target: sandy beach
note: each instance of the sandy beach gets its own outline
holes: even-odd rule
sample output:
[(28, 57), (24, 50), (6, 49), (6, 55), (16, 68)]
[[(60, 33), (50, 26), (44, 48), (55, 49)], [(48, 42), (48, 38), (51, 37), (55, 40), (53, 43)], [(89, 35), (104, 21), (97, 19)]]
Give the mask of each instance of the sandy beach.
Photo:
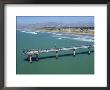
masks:
[[(39, 30), (41, 32), (46, 32), (59, 33), (66, 34), (75, 35), (73, 34), (78, 35), (87, 35), (94, 36), (94, 30), (82, 31), (81, 31), (77, 29), (69, 31), (68, 29), (66, 30), (61, 31), (57, 30), (51, 30), (41, 29), (43, 30)], [(38, 31), (38, 30), (37, 29), (36, 33)]]

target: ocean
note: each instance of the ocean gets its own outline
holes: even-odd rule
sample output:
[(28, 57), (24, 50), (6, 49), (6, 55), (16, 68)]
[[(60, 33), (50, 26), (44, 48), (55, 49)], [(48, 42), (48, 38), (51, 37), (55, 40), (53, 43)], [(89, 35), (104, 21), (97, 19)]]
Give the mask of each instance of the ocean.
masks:
[(72, 35), (59, 33), (45, 32), (28, 32), (21, 30), (16, 30), (16, 74), (82, 74), (94, 74), (94, 49), (91, 49), (91, 53), (92, 54), (88, 55), (88, 49), (84, 49), (76, 50), (76, 56), (74, 56), (72, 55), (72, 51), (67, 51), (59, 52), (59, 57), (57, 60), (55, 57), (55, 52), (44, 53), (39, 55), (39, 61), (36, 61), (33, 57), (33, 62), (30, 64), (29, 60), (28, 60), (26, 55), (23, 52), (23, 50), (36, 49), (43, 49), (54, 48), (55, 46), (59, 48), (66, 47), (76, 46), (87, 45), (94, 45), (94, 38), (93, 36), (77, 35)]

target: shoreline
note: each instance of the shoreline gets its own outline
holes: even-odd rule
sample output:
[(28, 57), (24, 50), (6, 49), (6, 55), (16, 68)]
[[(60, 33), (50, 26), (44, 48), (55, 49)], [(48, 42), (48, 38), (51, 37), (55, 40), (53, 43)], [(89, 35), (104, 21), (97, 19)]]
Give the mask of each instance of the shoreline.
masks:
[(29, 30), (25, 30), (21, 29), (23, 30), (17, 29), (18, 31), (31, 32), (36, 33), (41, 32), (54, 33), (67, 35), (74, 36), (72, 35), (77, 35), (86, 36), (90, 36), (94, 37), (94, 34), (88, 33), (75, 32), (64, 32), (54, 31), (42, 30), (33, 30), (35, 31)]
[(56, 33), (63, 34), (72, 36), (75, 35), (76, 35), (89, 36), (93, 36), (94, 38), (94, 34), (84, 33), (72, 32), (64, 32), (52, 31), (40, 30), (38, 30), (33, 32), (43, 32)]

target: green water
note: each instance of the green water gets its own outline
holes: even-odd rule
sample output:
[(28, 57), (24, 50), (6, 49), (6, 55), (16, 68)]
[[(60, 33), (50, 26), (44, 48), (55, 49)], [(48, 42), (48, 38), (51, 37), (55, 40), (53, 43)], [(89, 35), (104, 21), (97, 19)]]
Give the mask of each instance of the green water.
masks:
[[(75, 57), (72, 55), (72, 51), (69, 51), (59, 52), (59, 57), (57, 60), (55, 57), (55, 53), (48, 53), (40, 54), (39, 57), (40, 58), (38, 62), (34, 60), (33, 61), (31, 65), (28, 60), (26, 58), (28, 57), (22, 53), (22, 50), (25, 49), (44, 49), (53, 48), (56, 43), (56, 47), (76, 46), (79, 45), (77, 46), (88, 44), (94, 44), (91, 42), (83, 41), (73, 40), (75, 39), (70, 39), (66, 38), (58, 39), (58, 37), (51, 37), (55, 35), (53, 35), (49, 33), (44, 33), (32, 34), (21, 32), (17, 30), (16, 32), (17, 36), (17, 41), (16, 58), (16, 74), (94, 74), (94, 52), (92, 52), (89, 56), (87, 53), (88, 50), (85, 49), (77, 50), (77, 53)], [(90, 50), (93, 51), (93, 49)]]

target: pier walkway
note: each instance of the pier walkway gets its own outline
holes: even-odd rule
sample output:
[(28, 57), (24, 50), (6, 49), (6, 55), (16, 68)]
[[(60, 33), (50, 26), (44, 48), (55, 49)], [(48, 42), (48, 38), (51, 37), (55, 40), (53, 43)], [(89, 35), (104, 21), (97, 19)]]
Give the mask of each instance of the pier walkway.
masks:
[(82, 46), (78, 46), (68, 47), (58, 48), (54, 47), (56, 48), (45, 49), (41, 49), (37, 50), (33, 49), (29, 50), (24, 50), (23, 53), (27, 55), (28, 55), (28, 60), (29, 58), (30, 63), (32, 63), (32, 55), (36, 55), (36, 59), (38, 62), (38, 55), (42, 53), (55, 52), (56, 52), (56, 59), (58, 59), (58, 52), (61, 51), (67, 51), (72, 50), (73, 52), (74, 57), (76, 54), (76, 50), (79, 49), (87, 49), (88, 50), (88, 54), (90, 54), (91, 53), (90, 48), (94, 48), (94, 46), (92, 45), (84, 45)]

